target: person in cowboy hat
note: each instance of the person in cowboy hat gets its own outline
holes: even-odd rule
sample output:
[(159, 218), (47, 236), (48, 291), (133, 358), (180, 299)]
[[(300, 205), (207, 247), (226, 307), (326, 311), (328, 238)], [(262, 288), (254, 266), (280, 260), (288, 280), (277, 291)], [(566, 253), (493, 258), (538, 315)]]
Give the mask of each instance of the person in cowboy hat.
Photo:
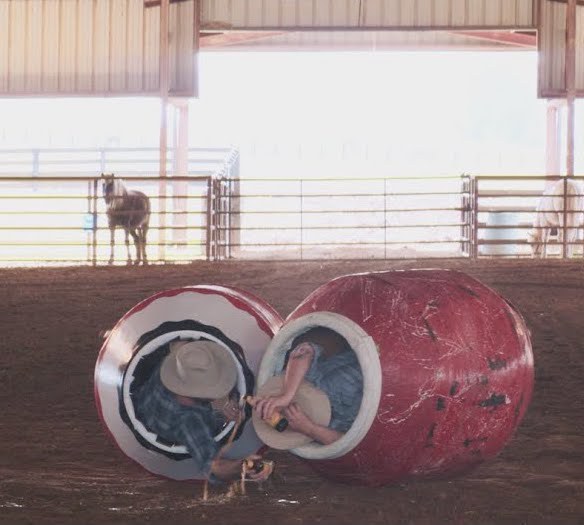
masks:
[[(254, 405), (253, 422), (257, 435), (270, 447), (280, 449), (292, 449), (314, 441), (327, 445), (336, 441), (350, 428), (359, 411), (363, 392), (363, 377), (356, 354), (341, 335), (326, 327), (314, 327), (294, 339), (285, 359), (283, 374), (271, 378), (258, 389)], [(290, 422), (288, 428), (282, 432), (278, 432), (268, 423), (278, 411)]]
[[(237, 367), (229, 351), (215, 342), (204, 340), (190, 341), (178, 340), (170, 343), (170, 352), (133, 396), (136, 417), (151, 431), (168, 441), (185, 446), (198, 468), (198, 472), (213, 482), (236, 480), (241, 474), (241, 460), (221, 459), (220, 445), (213, 439), (227, 420), (236, 421), (240, 414), (235, 388), (237, 376)], [(250, 472), (249, 477), (258, 481), (267, 478), (271, 472), (267, 469), (258, 473)], [(260, 459), (254, 455), (247, 459)]]

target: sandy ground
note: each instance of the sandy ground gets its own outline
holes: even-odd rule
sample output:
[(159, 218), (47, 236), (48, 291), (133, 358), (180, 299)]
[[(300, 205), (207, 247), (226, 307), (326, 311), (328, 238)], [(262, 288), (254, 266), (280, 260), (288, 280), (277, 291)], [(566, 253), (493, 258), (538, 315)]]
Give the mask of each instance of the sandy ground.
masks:
[[(201, 263), (185, 266), (120, 267), (0, 270), (0, 345), (1, 413), (0, 436), (0, 523), (241, 523), (277, 523), (523, 524), (584, 524), (584, 264), (580, 261), (433, 261), (261, 263)], [(289, 454), (268, 452), (268, 457), (278, 462), (275, 477), (262, 485), (248, 485), (248, 495), (231, 497), (215, 489), (208, 503), (201, 502), (201, 486), (155, 478), (125, 457), (108, 438), (99, 420), (93, 400), (93, 369), (102, 340), (99, 333), (109, 328), (136, 303), (159, 290), (194, 284), (238, 285), (264, 298), (285, 316), (312, 290), (333, 277), (357, 271), (425, 267), (458, 268), (476, 277), (511, 300), (522, 312), (532, 332), (537, 381), (532, 403), (515, 436), (499, 456), (465, 476), (452, 480), (402, 483), (374, 489), (333, 484), (318, 477), (307, 465)]]

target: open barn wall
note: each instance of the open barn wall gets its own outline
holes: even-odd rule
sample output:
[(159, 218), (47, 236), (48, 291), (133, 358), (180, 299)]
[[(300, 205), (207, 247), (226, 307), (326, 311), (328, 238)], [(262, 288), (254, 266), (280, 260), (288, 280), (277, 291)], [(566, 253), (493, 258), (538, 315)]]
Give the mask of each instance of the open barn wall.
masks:
[[(539, 46), (540, 56), (538, 86), (539, 96), (543, 98), (566, 98), (566, 70), (565, 66), (566, 44), (566, 27), (567, 5), (555, 0), (543, 0), (541, 4), (539, 22)], [(576, 92), (579, 97), (584, 96), (584, 5), (577, 4), (576, 13), (576, 61), (575, 80)]]
[(337, 29), (390, 28), (410, 29), (433, 28), (496, 28), (517, 29), (534, 28), (536, 24), (536, 1), (529, 0), (343, 0), (236, 0), (202, 0), (202, 27), (230, 29)]
[[(143, 0), (0, 0), (0, 96), (68, 96), (89, 95), (108, 96), (131, 95), (158, 95), (160, 91), (160, 6), (146, 8)], [(198, 22), (195, 0), (171, 3), (169, 16), (170, 94), (177, 96), (193, 96), (196, 91), (196, 29)]]

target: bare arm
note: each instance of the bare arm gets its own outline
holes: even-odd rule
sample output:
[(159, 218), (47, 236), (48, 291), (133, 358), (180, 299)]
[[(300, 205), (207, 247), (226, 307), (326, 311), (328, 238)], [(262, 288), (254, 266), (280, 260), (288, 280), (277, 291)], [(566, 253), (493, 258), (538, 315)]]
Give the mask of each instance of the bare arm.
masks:
[(263, 419), (267, 419), (271, 418), (275, 410), (288, 406), (294, 397), (311, 364), (315, 354), (314, 350), (310, 344), (306, 343), (302, 343), (291, 352), (285, 374), (284, 383), (284, 389), (281, 395), (266, 398), (258, 401), (255, 408)]
[(302, 343), (291, 352), (286, 370), (284, 384), (284, 394), (290, 402), (294, 397), (311, 364), (315, 354), (314, 350), (310, 344), (306, 343)]
[(289, 407), (285, 408), (283, 412), (289, 423), (289, 428), (306, 435), (310, 437), (314, 440), (324, 445), (328, 445), (340, 439), (344, 434), (331, 428), (314, 423), (302, 410), (296, 403), (292, 403)]

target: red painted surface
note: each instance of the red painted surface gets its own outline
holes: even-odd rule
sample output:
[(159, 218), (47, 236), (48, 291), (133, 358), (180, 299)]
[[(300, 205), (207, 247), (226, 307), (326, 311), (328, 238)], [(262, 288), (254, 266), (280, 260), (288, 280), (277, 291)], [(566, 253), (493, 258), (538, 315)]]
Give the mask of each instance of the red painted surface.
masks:
[(496, 292), (464, 273), (444, 270), (415, 270), (359, 274), (340, 277), (318, 288), (289, 315), (288, 321), (316, 311), (336, 312), (359, 324), (374, 340), (379, 350), (382, 372), (382, 392), (376, 418), (365, 438), (348, 454), (337, 459), (308, 461), (316, 471), (329, 479), (354, 484), (380, 485), (409, 478), (445, 477), (469, 470), (500, 452), (509, 441), (524, 415), (532, 396), (534, 373), (529, 332), (520, 314)]

